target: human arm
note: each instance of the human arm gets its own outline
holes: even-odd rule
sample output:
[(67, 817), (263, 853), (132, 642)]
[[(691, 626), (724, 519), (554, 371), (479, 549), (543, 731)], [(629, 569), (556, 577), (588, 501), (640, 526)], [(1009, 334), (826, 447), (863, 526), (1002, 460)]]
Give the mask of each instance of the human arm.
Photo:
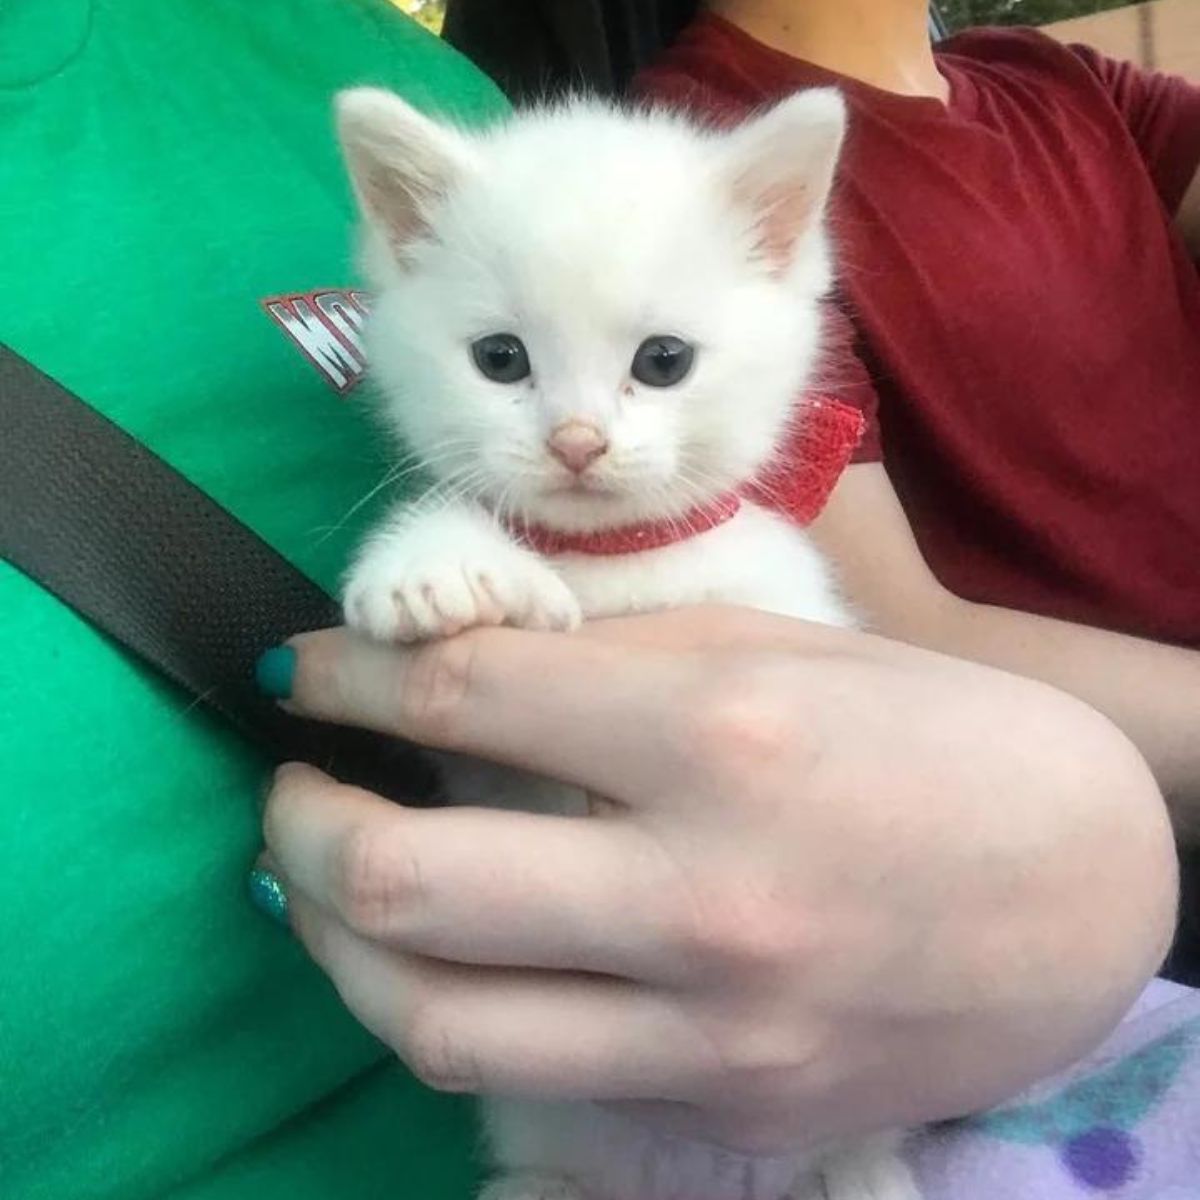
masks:
[(409, 651), (373, 646), (336, 631), (300, 637), (292, 707), (316, 717), (370, 726), (569, 780), (599, 797), (589, 818), (566, 818), (466, 809), (419, 811), (397, 807), (296, 766), (279, 774), (266, 810), (266, 842), (289, 891), (295, 928), (353, 1011), (437, 1088), (603, 1099), (680, 1132), (756, 1151), (961, 1113), (998, 1100), (1080, 1054), (1106, 1032), (1160, 961), (1174, 924), (1175, 866), (1169, 830), (1148, 771), (1126, 740), (1094, 711), (1043, 685), (866, 635), (746, 611), (698, 609), (588, 625), (573, 636), (484, 629)]
[(862, 463), (847, 469), (811, 533), (836, 563), (850, 599), (861, 608), (871, 628), (884, 635), (1035, 678), (1072, 693), (1107, 715), (1140, 748), (1167, 796), (1179, 833), (1194, 840), (1200, 833), (1200, 653), (1106, 631), (965, 600), (953, 595), (936, 579), (922, 557), (905, 514), (881, 463)]
[(1200, 259), (1200, 168), (1198, 168), (1185, 194), (1176, 216), (1176, 222), (1193, 257)]
[(1158, 192), (1194, 257), (1200, 257), (1200, 86), (1179, 76), (1142, 68), (1133, 63), (1110, 58), (1088, 46), (1074, 45), (1069, 49), (1101, 83), (1135, 141)]

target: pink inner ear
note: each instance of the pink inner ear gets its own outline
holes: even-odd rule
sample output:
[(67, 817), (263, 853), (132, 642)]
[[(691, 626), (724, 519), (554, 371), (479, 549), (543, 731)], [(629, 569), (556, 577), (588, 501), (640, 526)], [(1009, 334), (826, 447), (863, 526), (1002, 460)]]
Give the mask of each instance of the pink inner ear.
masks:
[(428, 225), (413, 197), (398, 192), (394, 181), (390, 187), (383, 185), (372, 185), (367, 198), (368, 203), (383, 227), (388, 242), (397, 256), (403, 256), (412, 242), (428, 233)]
[(397, 257), (404, 257), (413, 241), (426, 235), (429, 231), (428, 223), (424, 220), (415, 206), (404, 208), (393, 205), (388, 217), (387, 228), (388, 239)]
[(411, 242), (429, 234), (429, 225), (422, 211), (422, 190), (411, 180), (403, 180), (379, 167), (366, 172), (360, 183), (363, 206), (383, 231), (390, 246), (398, 257), (402, 258)]
[(797, 240), (811, 217), (811, 202), (809, 190), (802, 181), (785, 180), (762, 187), (743, 186), (739, 190), (756, 215), (755, 227), (757, 234), (755, 251), (767, 261), (775, 273), (784, 271), (791, 265)]

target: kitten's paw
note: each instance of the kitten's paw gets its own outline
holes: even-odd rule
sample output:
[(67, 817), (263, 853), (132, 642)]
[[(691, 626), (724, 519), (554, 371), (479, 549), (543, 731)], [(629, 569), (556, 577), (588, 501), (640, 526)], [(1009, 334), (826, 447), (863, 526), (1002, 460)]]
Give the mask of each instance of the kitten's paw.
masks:
[(794, 1184), (783, 1200), (829, 1200), (829, 1195), (826, 1189), (823, 1177), (819, 1172), (808, 1174)]
[(910, 1170), (898, 1153), (876, 1155), (868, 1154), (835, 1161), (825, 1166), (822, 1172), (827, 1200), (921, 1200), (921, 1195)]
[(561, 1176), (529, 1173), (498, 1176), (484, 1186), (477, 1200), (587, 1200), (584, 1191), (570, 1180)]
[(570, 630), (578, 626), (582, 615), (574, 594), (550, 567), (512, 546), (487, 547), (458, 557), (418, 558), (382, 547), (363, 558), (353, 572), (345, 594), (344, 611), (348, 625), (378, 640), (408, 642), (448, 637), (475, 626), (509, 624), (531, 629)]

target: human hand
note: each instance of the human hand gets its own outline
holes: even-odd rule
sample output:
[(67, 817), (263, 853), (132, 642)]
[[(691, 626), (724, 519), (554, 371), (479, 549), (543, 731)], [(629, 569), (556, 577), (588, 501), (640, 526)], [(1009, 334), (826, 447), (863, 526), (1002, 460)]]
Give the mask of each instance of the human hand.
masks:
[(266, 844), (288, 891), (294, 928), (355, 1013), (429, 1084), (443, 1089), (607, 1100), (674, 1132), (764, 1153), (858, 1132), (959, 1114), (997, 1100), (1078, 1055), (1107, 1031), (1160, 960), (1173, 919), (1175, 859), (1160, 797), (1130, 744), (1092, 710), (1042, 685), (865, 635), (739, 610), (692, 610), (588, 625), (573, 636), (492, 628), (408, 650), (375, 646), (338, 630), (299, 636), (291, 707), (310, 716), (390, 731), (435, 747), (487, 757), (580, 785), (596, 797), (590, 817), (572, 818), (470, 809), (406, 810), (298, 765), (280, 770), (266, 809)]

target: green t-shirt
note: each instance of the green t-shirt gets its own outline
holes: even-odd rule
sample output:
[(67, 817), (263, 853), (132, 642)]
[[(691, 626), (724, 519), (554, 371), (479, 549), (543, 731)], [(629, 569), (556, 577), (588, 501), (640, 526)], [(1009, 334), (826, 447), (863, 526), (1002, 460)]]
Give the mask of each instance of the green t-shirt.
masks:
[[(268, 766), (257, 753), (13, 569), (0, 563), (0, 1195), (6, 1200), (445, 1198), (466, 1196), (474, 1182), (472, 1105), (424, 1091), (342, 1010), (334, 991), (290, 938), (249, 908), (243, 880), (260, 843), (258, 803)], [(330, 97), (338, 87), (370, 81), (394, 87), (419, 105), (478, 121), (504, 108), (497, 90), (462, 60), (380, 0), (0, 0), (0, 337), (140, 438), (330, 589), (373, 506), (348, 514), (384, 473), (385, 458), (354, 385), (363, 368), (355, 337), (364, 299), (353, 291), (352, 206), (331, 135)]]

